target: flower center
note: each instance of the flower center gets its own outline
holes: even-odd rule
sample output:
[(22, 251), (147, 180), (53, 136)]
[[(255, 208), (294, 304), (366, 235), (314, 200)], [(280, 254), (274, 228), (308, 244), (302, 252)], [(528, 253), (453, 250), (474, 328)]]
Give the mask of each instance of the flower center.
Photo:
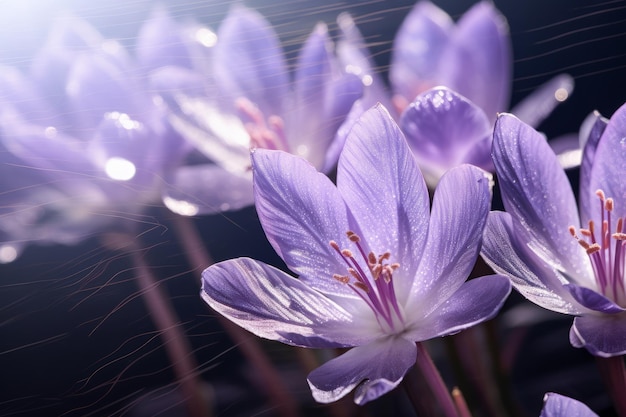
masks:
[(239, 98), (236, 102), (237, 110), (246, 130), (250, 137), (250, 149), (258, 148), (288, 151), (283, 119), (276, 115), (272, 115), (266, 118), (262, 111), (252, 102), (245, 98)]
[[(333, 274), (334, 279), (350, 287), (373, 311), (379, 324), (382, 328), (392, 332), (399, 332), (404, 326), (404, 319), (397, 300), (393, 283), (393, 272), (401, 266), (397, 263), (390, 263), (391, 253), (387, 252), (377, 256), (374, 252), (366, 253), (360, 242), (360, 236), (349, 230), (347, 234), (349, 240), (355, 244), (361, 261), (357, 260), (350, 249), (341, 249), (335, 241), (330, 241), (331, 246), (347, 264), (347, 275)], [(366, 265), (365, 269), (362, 265)]]
[(603, 294), (621, 306), (626, 306), (625, 276), (626, 254), (626, 234), (623, 230), (624, 218), (620, 217), (613, 219), (612, 214), (614, 207), (614, 199), (605, 197), (603, 190), (597, 190), (596, 194), (600, 200), (601, 224), (597, 227), (591, 219), (588, 223), (588, 228), (578, 230), (583, 237), (579, 237), (574, 226), (570, 226), (569, 230), (572, 235), (585, 250), (590, 259), (598, 287), (600, 288)]

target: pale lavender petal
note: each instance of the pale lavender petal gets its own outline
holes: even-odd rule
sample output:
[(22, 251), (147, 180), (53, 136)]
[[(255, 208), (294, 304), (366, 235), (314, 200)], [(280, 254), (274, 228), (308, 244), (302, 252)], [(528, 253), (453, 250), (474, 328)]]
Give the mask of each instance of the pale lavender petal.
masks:
[(369, 53), (365, 42), (352, 17), (347, 13), (342, 13), (337, 17), (337, 22), (339, 29), (340, 37), (336, 44), (336, 55), (345, 72), (358, 76), (365, 88), (363, 96), (363, 108), (368, 109), (378, 103), (382, 104), (396, 117), (389, 93), (386, 88), (385, 84), (375, 63)]
[(579, 222), (575, 199), (569, 182), (564, 172), (543, 136), (515, 117), (507, 114), (501, 114), (497, 119), (494, 136), (493, 158), (502, 192), (503, 201), (506, 209), (528, 232), (531, 237), (529, 246), (545, 260), (578, 280), (591, 275), (591, 270), (588, 258), (569, 232), (569, 226), (579, 226)]
[(126, 50), (117, 42), (110, 40), (106, 40), (89, 24), (83, 20), (71, 15), (66, 14), (56, 20), (44, 46), (33, 60), (32, 69), (32, 75), (34, 80), (47, 97), (54, 101), (61, 101), (65, 94), (65, 89), (71, 67), (79, 56), (84, 53), (95, 53), (104, 55), (109, 60), (122, 67), (130, 66), (130, 58)]
[(551, 139), (548, 143), (555, 154), (559, 163), (564, 170), (566, 170), (580, 167), (582, 159), (582, 151), (579, 146), (579, 135), (571, 133), (573, 134), (567, 134)]
[(301, 281), (273, 267), (248, 258), (239, 258), (218, 263), (203, 271), (201, 296), (212, 308), (238, 325), (260, 337), (298, 346), (319, 348), (346, 347), (367, 343), (372, 339), (361, 328), (350, 314), (320, 293), (308, 287)]
[(565, 287), (570, 293), (575, 300), (583, 306), (589, 309), (606, 314), (617, 314), (626, 311), (625, 309), (603, 295), (595, 291), (588, 288), (573, 284), (566, 284)]
[(223, 113), (219, 106), (203, 97), (183, 94), (175, 94), (167, 100), (171, 112), (168, 119), (174, 129), (199, 151), (212, 161), (230, 171), (240, 174), (249, 170), (250, 166), (249, 152), (250, 138), (238, 116), (231, 114)]
[(402, 380), (408, 369), (415, 363), (417, 351), (415, 343), (401, 337), (389, 337), (366, 345), (356, 347), (336, 358), (329, 361), (309, 374), (308, 380), (314, 399), (321, 403), (328, 403), (336, 401), (345, 396), (356, 387), (355, 400), (357, 404), (362, 405), (379, 397), (395, 388)]
[(189, 69), (193, 69), (190, 53), (184, 38), (182, 28), (173, 20), (165, 9), (161, 8), (157, 8), (146, 22), (142, 26), (137, 38), (136, 47), (137, 60), (142, 69), (147, 72), (163, 67), (172, 65)]
[(176, 98), (181, 95), (192, 96), (202, 96), (207, 94), (206, 90), (207, 86), (205, 78), (197, 72), (180, 67), (170, 66), (157, 69), (151, 72), (149, 76), (149, 85), (150, 91), (158, 93), (168, 106), (173, 106), (173, 111), (177, 110)]
[(580, 317), (576, 317), (572, 326), (572, 331), (575, 335), (575, 337), (580, 343), (579, 347), (584, 347), (593, 355), (603, 357), (609, 357), (618, 356), (626, 354), (626, 314), (618, 314), (616, 315), (587, 315)]
[(507, 22), (490, 1), (482, 1), (466, 12), (458, 23), (451, 37), (448, 47), (442, 57), (440, 83), (451, 88), (466, 97), (482, 109), (490, 120), (495, 119), (497, 112), (505, 111), (508, 107), (510, 97), (512, 70), (512, 55)]
[[(244, 97), (257, 105), (266, 116), (274, 114), (281, 115), (284, 109), (283, 101), (288, 92), (289, 80), (282, 50), (277, 36), (268, 22), (256, 11), (237, 5), (230, 12), (220, 27), (218, 33), (218, 41), (215, 47), (214, 55), (216, 84), (222, 89), (227, 106), (233, 105), (237, 98)], [(234, 61), (238, 65), (231, 65)]]
[(330, 39), (328, 33), (328, 29), (325, 24), (320, 23), (315, 28), (302, 47), (299, 55), (295, 73), (294, 88), (296, 96), (296, 100), (303, 105), (319, 111), (324, 99), (324, 92), (327, 83), (331, 76), (331, 68)]
[(544, 397), (544, 406), (539, 417), (598, 417), (598, 415), (593, 412), (584, 404), (571, 398), (554, 393), (546, 393)]
[(251, 172), (239, 174), (230, 172), (217, 165), (206, 164), (180, 167), (167, 177), (162, 189), (162, 196), (165, 206), (177, 214), (188, 216), (203, 215), (236, 210), (252, 205), (254, 201)]
[(409, 13), (398, 30), (393, 45), (389, 77), (394, 93), (399, 94), (410, 102), (417, 95), (428, 89), (440, 84), (439, 79), (441, 68), (447, 66), (446, 62), (441, 62), (441, 57), (448, 43), (453, 23), (449, 15), (429, 1), (418, 1)]
[(527, 235), (523, 228), (514, 226), (514, 222), (509, 214), (504, 212), (490, 212), (483, 236), (483, 242), (481, 254), (487, 263), (498, 273), (508, 276), (517, 291), (537, 305), (550, 310), (566, 314), (580, 314), (587, 311), (575, 301), (564, 287), (560, 277), (540, 258), (527, 247)]
[(347, 138), (354, 125), (368, 108), (364, 108), (365, 102), (363, 99), (356, 100), (344, 121), (337, 130), (334, 140), (331, 144), (327, 152), (326, 160), (323, 171), (326, 172), (330, 171), (336, 165), (345, 144)]
[[(421, 165), (434, 176), (438, 178), (448, 169), (467, 161), (469, 153), (474, 161), (481, 159), (486, 164), (489, 158), (492, 128), (485, 114), (480, 108), (450, 89), (443, 87), (437, 87), (421, 94), (410, 105), (401, 116), (400, 126)], [(477, 146), (482, 153), (482, 159), (474, 154)]]
[(177, 156), (175, 152), (166, 153), (164, 149), (166, 137), (157, 133), (144, 124), (132, 119), (126, 114), (114, 112), (105, 114), (97, 128), (86, 150), (90, 158), (100, 170), (102, 177), (124, 182), (123, 187), (113, 185), (115, 191), (110, 193), (110, 198), (124, 203), (130, 198), (150, 200), (153, 195), (153, 191), (162, 174), (164, 168), (167, 164), (176, 162)]
[(37, 90), (32, 81), (27, 79), (17, 68), (0, 65), (0, 104), (13, 106), (23, 117), (31, 123), (48, 126), (59, 124), (52, 109)]
[(427, 240), (410, 296), (408, 309), (426, 315), (430, 313), (455, 293), (467, 279), (476, 261), (480, 248), (484, 228), (491, 203), (491, 179), (489, 174), (471, 165), (463, 165), (452, 169), (444, 175), (435, 191)]
[(346, 265), (343, 260), (330, 245), (331, 240), (336, 241), (342, 249), (350, 247), (346, 232), (350, 230), (346, 205), (334, 184), (324, 175), (316, 171), (306, 160), (284, 152), (257, 149), (252, 154), (256, 206), (260, 221), (269, 241), (291, 270), (301, 275), (301, 279), (320, 291), (354, 296), (349, 287), (333, 279), (333, 274), (346, 274)]
[[(598, 143), (593, 161), (587, 194), (591, 195), (599, 189), (603, 190), (606, 196), (614, 199), (614, 210), (612, 216), (617, 217), (626, 217), (626, 104), (620, 107), (612, 116)], [(600, 225), (599, 207), (599, 202), (597, 208), (591, 217)], [(590, 197), (593, 211), (593, 197)]]
[(84, 54), (77, 58), (71, 70), (66, 87), (66, 92), (76, 127), (80, 129), (92, 129), (99, 124), (103, 116), (108, 112), (117, 112), (126, 113), (135, 118), (144, 119), (151, 108), (147, 99), (143, 103), (136, 94), (137, 88), (131, 75), (101, 54)]
[(595, 111), (588, 116), (581, 127), (581, 135), (580, 139), (583, 149), (582, 159), (580, 169), (579, 192), (580, 215), (583, 222), (592, 219), (592, 209), (597, 210), (598, 205), (593, 205), (598, 201), (595, 194), (591, 195), (590, 191), (590, 176), (597, 147), (601, 137), (608, 124), (609, 120), (601, 116), (599, 112)]
[(540, 86), (511, 110), (511, 113), (527, 124), (536, 128), (544, 119), (550, 115), (556, 106), (565, 101), (572, 93), (574, 89), (574, 80), (569, 74), (559, 74)]
[(327, 103), (326, 122), (326, 136), (331, 138), (326, 147), (322, 172), (328, 173), (335, 167), (344, 144), (347, 134), (356, 120), (356, 115), (360, 115), (364, 111), (362, 107), (359, 103), (363, 103), (359, 98), (363, 97), (364, 88), (363, 84), (359, 78), (352, 74), (344, 74), (338, 79), (333, 81), (327, 99), (331, 103)]
[(289, 145), (289, 149), (292, 153), (302, 156), (320, 170), (323, 166), (326, 155), (326, 151), (333, 138), (334, 132), (329, 132), (326, 116), (327, 95), (332, 92), (328, 90), (332, 81), (330, 43), (327, 26), (318, 24), (305, 43), (299, 55), (294, 84), (295, 94), (294, 101), (290, 107), (286, 109), (283, 115), (286, 120), (286, 139)]
[(386, 250), (391, 253), (391, 262), (398, 262), (401, 268), (395, 273), (406, 278), (394, 281), (399, 294), (406, 295), (409, 291), (418, 266), (428, 230), (429, 210), (429, 196), (424, 180), (402, 133), (391, 117), (381, 104), (364, 113), (351, 130), (339, 161), (337, 177), (337, 186), (363, 234), (363, 245), (366, 252), (372, 251), (376, 254), (383, 254)]
[[(417, 341), (423, 341), (442, 336), (453, 334), (494, 317), (503, 305), (511, 290), (511, 284), (508, 278), (500, 275), (491, 275), (473, 279), (464, 283), (452, 296), (440, 305), (428, 316), (414, 320), (413, 329), (408, 331), (406, 336)], [(406, 314), (410, 321), (412, 316), (409, 310)]]
[(15, 155), (34, 168), (47, 170), (46, 176), (56, 178), (75, 175), (79, 173), (88, 176), (93, 175), (96, 169), (85, 152), (84, 142), (64, 134), (53, 127), (47, 127), (25, 124), (17, 120), (9, 121), (3, 119), (3, 144)]

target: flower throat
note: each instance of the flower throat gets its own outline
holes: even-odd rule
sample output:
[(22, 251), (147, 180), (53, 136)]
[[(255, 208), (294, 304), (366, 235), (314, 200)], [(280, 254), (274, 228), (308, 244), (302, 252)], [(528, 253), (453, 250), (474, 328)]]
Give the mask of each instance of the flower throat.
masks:
[(397, 263), (390, 263), (391, 253), (386, 252), (378, 256), (373, 252), (366, 253), (360, 242), (360, 237), (352, 231), (347, 231), (348, 240), (354, 243), (362, 260), (367, 266), (367, 271), (363, 268), (350, 249), (341, 249), (335, 240), (329, 242), (331, 247), (337, 252), (347, 265), (348, 275), (334, 274), (334, 279), (350, 287), (372, 309), (381, 328), (391, 331), (396, 331), (404, 325), (404, 319), (398, 304), (393, 283), (393, 273), (401, 266)]
[(625, 271), (626, 261), (626, 233), (624, 233), (624, 217), (612, 218), (615, 201), (611, 198), (606, 198), (603, 190), (597, 190), (596, 194), (600, 200), (601, 224), (597, 226), (591, 219), (588, 223), (588, 228), (579, 230), (581, 237), (577, 236), (575, 226), (570, 226), (569, 230), (571, 234), (585, 250), (590, 259), (596, 280), (603, 294), (622, 307), (626, 307)]

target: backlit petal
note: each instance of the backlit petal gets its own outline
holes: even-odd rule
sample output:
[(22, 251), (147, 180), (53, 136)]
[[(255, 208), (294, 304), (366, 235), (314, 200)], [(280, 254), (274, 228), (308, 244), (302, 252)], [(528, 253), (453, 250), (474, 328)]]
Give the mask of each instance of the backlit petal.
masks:
[(588, 315), (574, 318), (572, 329), (582, 346), (595, 356), (606, 357), (618, 356), (626, 354), (626, 313), (614, 315)]
[(257, 149), (252, 154), (256, 206), (260, 221), (269, 241), (291, 270), (301, 275), (300, 277), (317, 290), (349, 295), (353, 294), (349, 288), (333, 279), (333, 274), (346, 274), (346, 266), (342, 259), (330, 245), (331, 240), (336, 241), (342, 249), (350, 247), (346, 234), (350, 228), (346, 206), (336, 187), (326, 176), (318, 172), (306, 160), (281, 151), (272, 151)]
[(564, 172), (543, 136), (513, 116), (504, 113), (497, 119), (494, 136), (493, 158), (501, 187), (503, 200), (506, 209), (527, 231), (532, 238), (528, 245), (544, 259), (577, 279), (591, 274), (590, 265), (584, 251), (571, 236), (568, 228), (579, 224), (576, 202), (568, 180)]
[(491, 203), (490, 175), (476, 167), (469, 165), (462, 165), (447, 172), (442, 178), (434, 194), (428, 237), (410, 296), (410, 311), (418, 311), (422, 314), (427, 314), (453, 295), (466, 280), (476, 261), (479, 252), (484, 227)]
[(315, 400), (322, 403), (328, 403), (336, 401), (345, 396), (356, 387), (355, 402), (362, 405), (381, 396), (396, 387), (401, 381), (407, 370), (415, 363), (417, 350), (414, 343), (400, 337), (390, 337), (366, 345), (357, 347), (326, 363), (309, 374), (308, 379)]
[(202, 297), (211, 307), (235, 323), (258, 336), (297, 346), (322, 348), (350, 346), (366, 343), (373, 338), (367, 335), (350, 314), (320, 293), (308, 287), (301, 281), (275, 268), (248, 258), (238, 258), (216, 264), (206, 269), (202, 275)]
[(365, 112), (357, 122), (349, 134), (338, 165), (337, 185), (345, 201), (356, 220), (363, 234), (365, 250), (379, 254), (390, 251), (392, 257), (390, 261), (399, 263), (401, 268), (395, 273), (404, 279), (394, 281), (399, 294), (406, 294), (409, 290), (418, 265), (428, 230), (429, 208), (429, 196), (421, 173), (403, 136), (398, 127), (384, 108), (380, 105)]

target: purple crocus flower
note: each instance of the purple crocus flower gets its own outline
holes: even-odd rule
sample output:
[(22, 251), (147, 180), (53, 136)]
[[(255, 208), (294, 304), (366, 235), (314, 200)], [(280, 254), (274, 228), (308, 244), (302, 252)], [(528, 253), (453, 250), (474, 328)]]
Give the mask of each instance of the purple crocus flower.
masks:
[(398, 385), (406, 372), (416, 361), (416, 342), (458, 332), (495, 315), (510, 291), (510, 285), (504, 277), (496, 275), (466, 281), (480, 246), (482, 230), (490, 204), (490, 181), (483, 171), (470, 165), (461, 165), (444, 175), (434, 196), (433, 207), (429, 211), (429, 195), (422, 176), (401, 132), (384, 107), (379, 105), (366, 112), (352, 129), (338, 163), (337, 186), (303, 159), (284, 152), (258, 149), (252, 153), (256, 207), (264, 230), (271, 244), (297, 278), (258, 261), (242, 257), (216, 264), (203, 271), (202, 296), (211, 307), (239, 325), (259, 336), (297, 346), (316, 348), (355, 347), (310, 373), (308, 379), (314, 398), (323, 403), (339, 400), (357, 386), (355, 401), (362, 404), (379, 397)]
[[(371, 101), (392, 102), (399, 114), (421, 93), (436, 86), (445, 86), (464, 96), (484, 111), (490, 121), (494, 121), (497, 113), (508, 109), (512, 84), (512, 55), (508, 24), (505, 18), (490, 1), (479, 1), (465, 13), (456, 24), (447, 13), (429, 1), (422, 0), (417, 2), (398, 30), (393, 43), (389, 77), (394, 98), (390, 100), (382, 87), (383, 83), (372, 69), (363, 39), (350, 16), (343, 14), (338, 21), (342, 36), (338, 49), (342, 62), (351, 67), (352, 71), (366, 77), (373, 87), (368, 97)], [(541, 87), (515, 108), (512, 112), (531, 125), (536, 126), (547, 116), (557, 104), (567, 98), (573, 88), (573, 79), (567, 75), (559, 75)]]
[(490, 212), (484, 237), (483, 256), (496, 271), (509, 276), (516, 289), (531, 301), (547, 309), (576, 316), (570, 331), (570, 341), (576, 347), (584, 347), (593, 355), (604, 357), (626, 354), (626, 292), (625, 288), (626, 236), (623, 223), (626, 212), (626, 148), (623, 141), (626, 136), (626, 106), (621, 106), (608, 122), (598, 117), (584, 148), (580, 179), (580, 211), (577, 210), (575, 198), (566, 176), (543, 136), (513, 116), (504, 113), (497, 119), (494, 137), (493, 156), (506, 212)]
[(593, 412), (584, 404), (571, 398), (555, 393), (547, 393), (544, 397), (544, 406), (539, 417), (598, 417), (598, 415)]
[[(388, 93), (380, 76), (374, 71), (362, 37), (350, 16), (344, 14), (337, 20), (342, 34), (337, 50), (343, 64), (352, 72), (361, 76), (368, 86), (362, 99), (355, 104), (345, 124), (339, 131), (339, 143), (361, 113), (375, 103), (380, 102), (395, 109), (394, 117), (399, 123), (419, 161), (429, 185), (434, 186), (445, 171), (461, 163), (471, 163), (489, 171), (493, 169), (490, 158), (491, 132), (497, 113), (508, 110), (512, 80), (512, 57), (508, 27), (505, 19), (495, 8), (492, 2), (483, 1), (475, 5), (455, 24), (447, 13), (428, 1), (420, 1), (412, 9), (400, 27), (394, 41), (389, 76), (393, 94)], [(536, 127), (572, 91), (574, 81), (567, 75), (559, 75), (538, 89), (512, 110), (521, 119)]]
[(3, 214), (0, 227), (11, 247), (4, 247), (10, 260), (29, 241), (75, 244), (113, 222), (140, 216), (146, 206), (159, 200), (159, 185), (164, 172), (173, 169), (188, 149), (164, 120), (165, 108), (154, 101), (151, 95), (142, 86), (142, 74), (133, 66), (131, 58), (117, 42), (105, 39), (85, 22), (70, 15), (58, 20), (42, 50), (34, 57), (32, 68), (25, 74), (13, 67), (0, 67), (0, 139), (6, 152), (3, 157), (3, 169), (6, 175), (2, 187)]
[[(269, 23), (257, 12), (239, 5), (234, 7), (222, 23), (217, 33), (217, 42), (211, 51), (212, 57), (210, 69), (170, 67), (155, 75), (154, 83), (172, 110), (171, 122), (180, 133), (208, 158), (211, 163), (197, 164), (179, 172), (167, 189), (170, 208), (183, 214), (211, 213), (242, 208), (253, 203), (249, 153), (251, 148), (279, 149), (307, 158), (315, 167), (328, 171), (335, 166), (339, 150), (331, 147), (336, 131), (348, 113), (353, 103), (362, 93), (363, 85), (357, 76), (342, 72), (332, 51), (332, 46), (326, 25), (318, 24), (303, 45), (296, 63), (292, 82), (278, 37)], [(148, 24), (165, 25), (163, 19)]]

